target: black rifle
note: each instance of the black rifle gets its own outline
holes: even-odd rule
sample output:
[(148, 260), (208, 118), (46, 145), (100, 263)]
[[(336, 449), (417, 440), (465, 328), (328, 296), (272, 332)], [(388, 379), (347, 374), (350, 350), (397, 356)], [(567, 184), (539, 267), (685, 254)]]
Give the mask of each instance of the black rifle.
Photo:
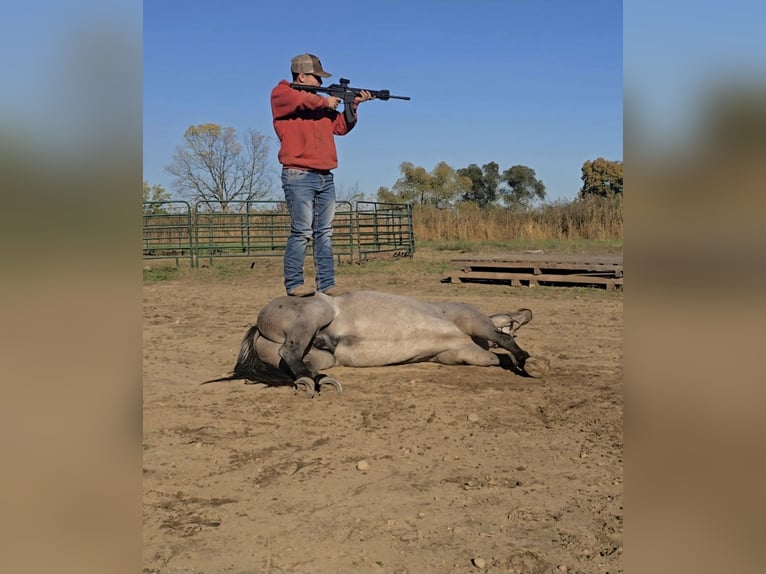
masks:
[(374, 98), (382, 100), (396, 99), (405, 100), (410, 100), (409, 96), (401, 96), (391, 95), (389, 90), (368, 90), (357, 88), (349, 87), (350, 80), (341, 77), (338, 84), (332, 84), (325, 87), (291, 83), (292, 88), (316, 93), (321, 92), (325, 93), (343, 100), (344, 104), (344, 114), (346, 122), (349, 127), (353, 126), (357, 121), (357, 117), (353, 105), (355, 97), (360, 96), (363, 90), (371, 93)]

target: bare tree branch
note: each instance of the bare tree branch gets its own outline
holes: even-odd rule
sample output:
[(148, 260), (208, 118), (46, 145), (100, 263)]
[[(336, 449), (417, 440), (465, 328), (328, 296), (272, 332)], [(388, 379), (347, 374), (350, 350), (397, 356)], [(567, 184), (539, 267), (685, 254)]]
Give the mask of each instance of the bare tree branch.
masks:
[(173, 186), (180, 195), (195, 201), (206, 201), (218, 203), (222, 211), (228, 211), (231, 201), (253, 200), (266, 197), (271, 192), (272, 180), (268, 166), (269, 146), (267, 137), (252, 129), (248, 130), (240, 143), (235, 129), (210, 123), (190, 126), (184, 134), (184, 144), (178, 147), (172, 162), (166, 169), (174, 177)]

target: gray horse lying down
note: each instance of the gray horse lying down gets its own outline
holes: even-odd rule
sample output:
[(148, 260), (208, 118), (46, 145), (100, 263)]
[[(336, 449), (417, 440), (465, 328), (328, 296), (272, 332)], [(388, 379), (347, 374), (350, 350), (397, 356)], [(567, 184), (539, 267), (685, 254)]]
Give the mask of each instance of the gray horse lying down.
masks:
[[(256, 322), (244, 336), (237, 361), (231, 375), (205, 382), (240, 379), (256, 382), (269, 383), (291, 381), (297, 390), (304, 389), (312, 396), (323, 385), (331, 385), (341, 393), (341, 383), (319, 372), (334, 366), (369, 367), (432, 361), (448, 365), (498, 366), (528, 376), (523, 366), (530, 355), (515, 343), (515, 331), (533, 318), (529, 309), (487, 316), (474, 305), (454, 302), (424, 302), (404, 296), (372, 291), (360, 291), (332, 297), (320, 293), (302, 298), (283, 296), (269, 302), (260, 312)], [(508, 354), (491, 351), (495, 347), (505, 349)]]

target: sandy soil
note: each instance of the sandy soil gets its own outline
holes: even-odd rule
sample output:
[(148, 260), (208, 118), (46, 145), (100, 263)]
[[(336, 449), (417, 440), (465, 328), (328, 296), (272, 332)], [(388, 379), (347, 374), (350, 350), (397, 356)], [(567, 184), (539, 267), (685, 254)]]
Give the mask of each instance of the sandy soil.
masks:
[(532, 355), (550, 360), (550, 369), (537, 379), (523, 378), (498, 368), (425, 364), (365, 369), (335, 368), (331, 372), (345, 387), (342, 395), (326, 392), (313, 400), (294, 394), (292, 388), (226, 382), (200, 386), (198, 382), (225, 374), (233, 366), (241, 338), (263, 304), (283, 293), (279, 261), (257, 261), (252, 270), (213, 280), (205, 270), (170, 281), (144, 285), (144, 572), (427, 573), (489, 572), (502, 573), (619, 572), (623, 570), (622, 293), (593, 289), (440, 283), (437, 274), (389, 265), (367, 270), (339, 269), (338, 284), (347, 289), (375, 289), (431, 300), (455, 300), (473, 303), (489, 313), (531, 307), (535, 319), (521, 330), (516, 341)]

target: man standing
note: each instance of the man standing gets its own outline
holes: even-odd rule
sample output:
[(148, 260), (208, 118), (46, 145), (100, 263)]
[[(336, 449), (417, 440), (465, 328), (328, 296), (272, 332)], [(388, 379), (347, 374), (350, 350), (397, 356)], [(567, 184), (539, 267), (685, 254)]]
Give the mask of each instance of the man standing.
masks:
[[(332, 170), (338, 166), (334, 135), (346, 135), (354, 126), (348, 125), (343, 114), (336, 111), (342, 99), (292, 88), (287, 80), (282, 80), (271, 92), (271, 103), (274, 129), (281, 143), (278, 158), (283, 167), (281, 178), (290, 218), (290, 232), (284, 257), (284, 284), (288, 295), (302, 297), (314, 295), (315, 290), (304, 284), (303, 268), (308, 241), (313, 239), (313, 255), (316, 272), (316, 289), (330, 296), (342, 294), (335, 284), (334, 256), (332, 246), (332, 227), (336, 198)], [(322, 79), (332, 76), (322, 68), (320, 60), (313, 54), (302, 54), (293, 58), (291, 64), (292, 82), (312, 86), (322, 86)], [(354, 109), (359, 103), (374, 98), (367, 90), (354, 99)]]

